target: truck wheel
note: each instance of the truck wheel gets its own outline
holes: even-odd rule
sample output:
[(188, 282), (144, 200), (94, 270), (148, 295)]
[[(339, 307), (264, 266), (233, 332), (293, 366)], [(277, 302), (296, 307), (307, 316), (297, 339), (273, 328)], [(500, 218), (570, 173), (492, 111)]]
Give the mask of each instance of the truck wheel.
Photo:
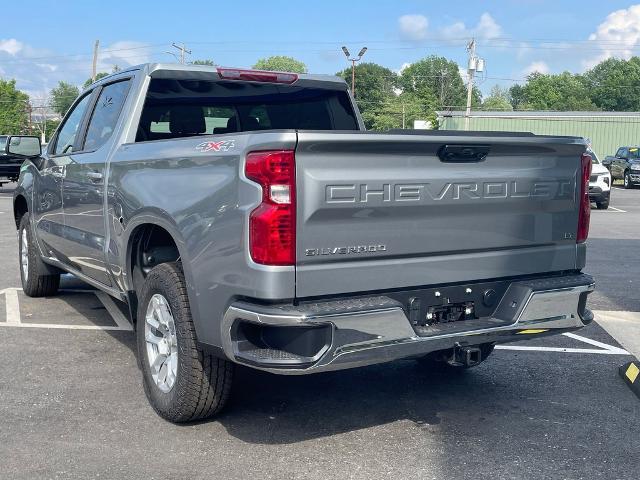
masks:
[(21, 217), (18, 233), (19, 237), (19, 251), (20, 271), (22, 287), (25, 294), (30, 297), (42, 297), (54, 295), (58, 291), (60, 280), (60, 274), (43, 274), (40, 272), (47, 271), (46, 267), (41, 260), (32, 236), (29, 214), (27, 213)]
[(606, 201), (600, 202), (596, 202), (597, 209), (608, 209), (609, 205), (609, 201), (607, 199)]
[(184, 276), (179, 263), (164, 263), (153, 268), (147, 276), (141, 292), (137, 318), (137, 341), (139, 361), (143, 375), (145, 393), (155, 411), (162, 417), (172, 422), (187, 422), (211, 417), (221, 410), (229, 397), (233, 374), (233, 363), (205, 353), (198, 344), (189, 306)]
[(481, 349), (480, 362), (473, 365), (453, 365), (447, 362), (447, 358), (451, 355), (452, 349), (443, 350), (429, 353), (425, 356), (416, 359), (419, 364), (424, 368), (432, 371), (449, 372), (460, 372), (465, 371), (484, 362), (494, 350), (495, 345), (491, 343), (479, 345), (480, 351)]

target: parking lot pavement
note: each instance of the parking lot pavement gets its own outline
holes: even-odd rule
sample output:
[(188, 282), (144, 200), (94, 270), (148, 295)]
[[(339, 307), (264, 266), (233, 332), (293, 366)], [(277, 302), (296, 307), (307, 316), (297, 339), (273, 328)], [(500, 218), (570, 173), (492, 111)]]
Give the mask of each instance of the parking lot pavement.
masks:
[(342, 478), (499, 479), (505, 478), (637, 479), (640, 402), (618, 376), (617, 367), (630, 359), (629, 332), (638, 325), (639, 300), (636, 291), (640, 238), (640, 191), (614, 189), (611, 205), (624, 212), (594, 210), (587, 271), (595, 275), (599, 288), (589, 301), (598, 318), (612, 318), (622, 325), (615, 338), (597, 322), (571, 336), (543, 338), (499, 348), (487, 362), (465, 373), (451, 376), (425, 371), (414, 361), (401, 361), (373, 367), (301, 377), (282, 377), (239, 368), (230, 406), (215, 420), (182, 426), (171, 425), (157, 417), (145, 400), (136, 364), (134, 336), (118, 316), (119, 308), (71, 277), (64, 278), (62, 294), (50, 299), (29, 299), (19, 289), (16, 239), (7, 192), (0, 192), (0, 306), (0, 478), (215, 478), (236, 479)]

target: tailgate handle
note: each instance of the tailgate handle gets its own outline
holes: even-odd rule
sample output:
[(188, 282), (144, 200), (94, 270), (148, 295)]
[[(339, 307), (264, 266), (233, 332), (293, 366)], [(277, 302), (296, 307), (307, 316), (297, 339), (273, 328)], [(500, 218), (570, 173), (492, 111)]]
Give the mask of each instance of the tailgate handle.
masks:
[(490, 145), (443, 145), (438, 151), (438, 156), (442, 162), (469, 163), (476, 162), (480, 162), (485, 160), (490, 150)]

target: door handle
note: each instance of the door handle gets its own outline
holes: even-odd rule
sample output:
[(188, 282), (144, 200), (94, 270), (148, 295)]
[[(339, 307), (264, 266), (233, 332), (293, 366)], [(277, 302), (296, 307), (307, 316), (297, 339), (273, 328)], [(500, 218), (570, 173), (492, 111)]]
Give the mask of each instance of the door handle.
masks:
[(101, 182), (103, 178), (103, 174), (101, 172), (91, 171), (87, 173), (87, 177), (93, 182), (98, 183), (96, 182)]

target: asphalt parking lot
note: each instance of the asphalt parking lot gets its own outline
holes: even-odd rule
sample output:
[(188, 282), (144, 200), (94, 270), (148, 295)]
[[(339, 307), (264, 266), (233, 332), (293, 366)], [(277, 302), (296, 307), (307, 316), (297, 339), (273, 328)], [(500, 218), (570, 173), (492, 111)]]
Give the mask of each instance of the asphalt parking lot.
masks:
[(52, 299), (29, 299), (21, 293), (9, 183), (0, 192), (0, 432), (0, 478), (152, 478), (291, 479), (295, 478), (492, 479), (636, 479), (640, 477), (640, 401), (618, 376), (617, 367), (640, 353), (640, 277), (640, 190), (614, 188), (610, 210), (592, 212), (587, 272), (595, 275), (599, 288), (590, 298), (590, 305), (598, 320), (575, 335), (542, 339), (497, 350), (487, 362), (461, 375), (447, 376), (421, 370), (415, 361), (402, 361), (355, 370), (287, 378), (239, 368), (231, 404), (218, 419), (179, 427), (157, 418), (145, 398), (136, 364), (134, 338), (117, 305), (72, 278), (64, 278), (62, 294)]

